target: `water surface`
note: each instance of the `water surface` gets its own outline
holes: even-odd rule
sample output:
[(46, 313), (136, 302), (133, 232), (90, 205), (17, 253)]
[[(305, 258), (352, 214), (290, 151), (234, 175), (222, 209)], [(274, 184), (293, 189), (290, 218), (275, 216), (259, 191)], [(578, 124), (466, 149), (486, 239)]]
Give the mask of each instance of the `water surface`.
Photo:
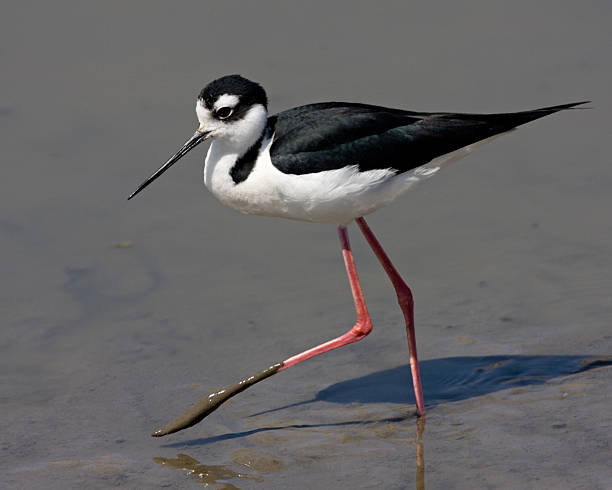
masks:
[[(610, 136), (611, 8), (607, 2), (482, 3), (408, 5), (404, 2), (293, 5), (282, 2), (143, 2), (87, 4), (60, 0), (52, 3), (8, 2), (0, 19), (2, 82), (0, 108), (3, 172), (0, 211), (1, 291), (0, 384), (3, 424), (0, 486), (10, 488), (199, 488), (207, 482), (211, 488), (610, 488), (611, 380), (607, 363), (582, 365), (584, 359), (611, 356), (612, 222), (612, 168), (606, 147)], [(355, 229), (350, 236), (375, 329), (368, 339), (277, 375), (244, 392), (192, 429), (158, 440), (149, 435), (202, 396), (348, 329), (355, 320), (334, 227), (238, 215), (215, 201), (201, 185), (202, 147), (129, 204), (125, 197), (195, 130), (194, 97), (206, 82), (227, 73), (239, 73), (264, 83), (274, 111), (321, 100), (352, 100), (419, 110), (485, 112), (520, 110), (591, 98), (593, 109), (571, 111), (540, 120), (486, 146), (368, 221), (415, 292), (418, 341), (429, 414), (417, 425), (408, 384), (405, 334), (391, 286)]]

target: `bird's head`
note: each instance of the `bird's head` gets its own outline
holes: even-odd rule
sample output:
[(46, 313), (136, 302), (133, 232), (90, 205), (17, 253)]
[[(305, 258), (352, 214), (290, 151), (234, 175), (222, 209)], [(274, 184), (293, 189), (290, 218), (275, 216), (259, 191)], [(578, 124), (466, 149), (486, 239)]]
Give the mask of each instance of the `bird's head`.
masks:
[(238, 75), (228, 75), (212, 81), (202, 89), (197, 98), (196, 105), (196, 112), (199, 124), (198, 128), (192, 137), (161, 167), (138, 187), (127, 199), (131, 199), (191, 150), (203, 141), (210, 138), (220, 141), (239, 155), (247, 151), (263, 134), (267, 121), (267, 98), (265, 90), (258, 84)]
[(209, 137), (221, 140), (227, 144), (240, 148), (246, 146), (246, 150), (261, 136), (267, 121), (267, 97), (263, 88), (258, 84), (238, 75), (230, 75), (215, 80), (202, 89), (197, 99), (196, 112), (199, 123), (198, 131), (207, 133)]

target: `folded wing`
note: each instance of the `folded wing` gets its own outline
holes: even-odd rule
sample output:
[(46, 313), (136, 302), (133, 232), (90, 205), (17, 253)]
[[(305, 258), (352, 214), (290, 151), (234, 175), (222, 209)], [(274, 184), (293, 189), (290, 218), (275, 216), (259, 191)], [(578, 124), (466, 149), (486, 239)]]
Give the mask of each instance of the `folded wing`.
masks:
[(269, 126), (275, 137), (270, 151), (273, 164), (281, 171), (288, 174), (304, 174), (336, 169), (355, 164), (362, 171), (377, 169), (392, 169), (399, 173), (424, 165), (433, 159), (539, 118), (586, 102), (573, 103), (514, 113), (485, 114), (437, 113), (414, 112), (362, 104), (331, 102), (298, 107), (270, 117)]

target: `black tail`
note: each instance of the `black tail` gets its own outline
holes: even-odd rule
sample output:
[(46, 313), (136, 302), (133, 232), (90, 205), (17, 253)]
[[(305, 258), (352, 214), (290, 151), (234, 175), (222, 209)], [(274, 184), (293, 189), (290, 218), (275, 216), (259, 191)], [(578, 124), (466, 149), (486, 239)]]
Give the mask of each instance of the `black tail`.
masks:
[[(582, 101), (535, 109), (533, 110), (510, 113), (489, 114), (485, 116), (486, 120), (496, 125), (498, 125), (508, 130), (521, 125), (563, 110), (570, 109), (580, 105), (590, 103), (590, 101)], [(473, 115), (477, 118), (483, 116)]]
[[(393, 167), (402, 172), (421, 166), (438, 157), (475, 143), (506, 132), (527, 123), (562, 110), (569, 109), (589, 102), (583, 101), (519, 112), (486, 114), (454, 113), (418, 113), (421, 119), (416, 123), (406, 126), (404, 130), (408, 137), (405, 142), (400, 142), (403, 146), (404, 154), (409, 152), (410, 158), (401, 161), (399, 165)], [(385, 160), (393, 161), (389, 155)], [(394, 146), (389, 148), (394, 151)]]

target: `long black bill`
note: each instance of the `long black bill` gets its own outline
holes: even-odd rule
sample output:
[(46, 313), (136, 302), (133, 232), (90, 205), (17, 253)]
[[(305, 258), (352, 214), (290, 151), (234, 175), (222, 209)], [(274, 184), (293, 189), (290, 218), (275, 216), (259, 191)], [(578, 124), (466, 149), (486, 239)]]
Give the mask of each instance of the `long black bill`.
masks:
[(194, 134), (171, 158), (146, 180), (126, 199), (130, 200), (132, 198), (145, 188), (185, 155), (199, 144), (207, 138), (208, 132), (203, 132), (198, 130)]

